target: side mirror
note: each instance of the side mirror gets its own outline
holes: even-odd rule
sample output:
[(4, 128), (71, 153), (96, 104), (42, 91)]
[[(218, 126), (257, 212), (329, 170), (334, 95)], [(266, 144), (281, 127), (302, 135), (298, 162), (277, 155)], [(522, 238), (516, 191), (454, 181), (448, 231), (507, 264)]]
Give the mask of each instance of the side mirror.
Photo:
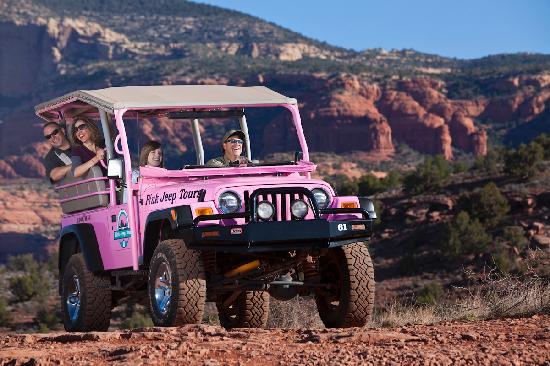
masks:
[(123, 177), (123, 163), (121, 159), (110, 159), (108, 163), (107, 173), (107, 177), (110, 179), (122, 179)]
[(358, 197), (359, 201), (360, 207), (369, 213), (369, 218), (371, 219), (375, 219), (377, 218), (377, 214), (376, 214), (373, 202), (368, 198), (366, 197)]

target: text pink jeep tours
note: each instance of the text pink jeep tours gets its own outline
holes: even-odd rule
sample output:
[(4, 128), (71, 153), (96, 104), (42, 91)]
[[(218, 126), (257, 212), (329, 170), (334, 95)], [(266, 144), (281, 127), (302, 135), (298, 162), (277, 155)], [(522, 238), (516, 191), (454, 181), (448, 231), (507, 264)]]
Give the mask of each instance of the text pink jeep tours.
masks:
[[(296, 100), (262, 87), (200, 86), (136, 86), (77, 91), (37, 106), (36, 114), (47, 121), (70, 122), (82, 115), (101, 123), (108, 161), (108, 177), (102, 176), (100, 168), (93, 168), (85, 179), (67, 178), (57, 186), (63, 211), (59, 245), (60, 293), (64, 326), (67, 331), (108, 330), (111, 308), (126, 301), (138, 301), (148, 305), (153, 322), (160, 327), (202, 322), (205, 301), (215, 301), (221, 324), (226, 327), (265, 327), (267, 322), (270, 295), (279, 300), (289, 300), (296, 296), (314, 295), (321, 319), (327, 327), (364, 326), (369, 320), (373, 310), (374, 290), (373, 268), (366, 243), (370, 235), (375, 214), (372, 202), (352, 196), (338, 197), (328, 183), (310, 177), (316, 166), (310, 161)], [(286, 115), (290, 125), (277, 127), (279, 133), (296, 139), (299, 151), (286, 161), (254, 161), (251, 156), (252, 147), (246, 116), (258, 115), (265, 120), (266, 111), (274, 108)], [(203, 139), (215, 147), (228, 127), (231, 120), (245, 136), (244, 150), (251, 164), (209, 168), (204, 165)], [(172, 168), (137, 167), (140, 146), (162, 130), (169, 141), (161, 141), (166, 156), (173, 156)], [(172, 129), (186, 130), (194, 145), (193, 150), (170, 138)], [(184, 165), (184, 158), (193, 152), (194, 164)]]

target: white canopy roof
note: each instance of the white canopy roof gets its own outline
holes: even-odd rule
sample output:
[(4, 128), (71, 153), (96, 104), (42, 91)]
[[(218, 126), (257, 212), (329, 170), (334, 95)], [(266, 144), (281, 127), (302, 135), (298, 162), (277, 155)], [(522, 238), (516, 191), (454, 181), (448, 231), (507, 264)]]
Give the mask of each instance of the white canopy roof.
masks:
[(38, 105), (34, 108), (37, 115), (47, 120), (54, 120), (59, 119), (59, 111), (64, 115), (66, 110), (85, 110), (87, 104), (110, 113), (118, 109), (169, 109), (199, 107), (235, 107), (287, 104), (297, 104), (296, 99), (287, 97), (262, 86), (244, 87), (217, 85), (167, 85), (165, 86), (136, 86), (116, 87), (94, 90), (79, 90)]

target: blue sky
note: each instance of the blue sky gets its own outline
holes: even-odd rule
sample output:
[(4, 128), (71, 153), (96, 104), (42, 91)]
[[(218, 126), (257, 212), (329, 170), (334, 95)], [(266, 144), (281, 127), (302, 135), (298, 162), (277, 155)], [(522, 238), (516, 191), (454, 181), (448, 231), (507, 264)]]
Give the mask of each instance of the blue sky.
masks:
[(314, 0), (196, 0), (201, 2), (241, 11), (275, 23), (313, 38), (339, 46), (359, 50), (379, 47), (387, 49), (411, 48), (423, 52), (458, 58), (475, 58), (498, 53), (533, 52), (550, 54), (550, 0), (377, 0), (340, 0), (336, 1)]

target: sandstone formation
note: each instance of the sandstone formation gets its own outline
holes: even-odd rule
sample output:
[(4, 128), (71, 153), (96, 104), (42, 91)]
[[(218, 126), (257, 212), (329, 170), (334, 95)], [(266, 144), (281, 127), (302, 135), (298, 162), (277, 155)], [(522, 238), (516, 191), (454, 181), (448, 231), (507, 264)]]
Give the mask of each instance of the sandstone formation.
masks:
[[(377, 159), (391, 158), (396, 144), (403, 143), (423, 153), (444, 155), (448, 160), (453, 158), (453, 148), (480, 155), (487, 152), (487, 133), (481, 123), (530, 122), (547, 111), (550, 103), (550, 74), (544, 72), (496, 78), (489, 87), (497, 96), (458, 100), (447, 97), (447, 84), (438, 77), (450, 73), (458, 61), (408, 50), (390, 50), (377, 49), (357, 52), (320, 43), (255, 18), (210, 8), (206, 17), (202, 11), (193, 12), (202, 6), (182, 3), (185, 11), (176, 14), (154, 13), (145, 15), (121, 14), (115, 19), (105, 16), (104, 11), (59, 9), (57, 2), (36, 2), (32, 0), (6, 0), (0, 3), (0, 47), (10, 52), (0, 52), (0, 178), (35, 177), (45, 174), (38, 160), (47, 151), (40, 129), (41, 122), (33, 114), (33, 105), (76, 89), (93, 89), (126, 84), (204, 84), (265, 85), (299, 100), (304, 129), (311, 151), (340, 153), (354, 151), (366, 152)], [(257, 125), (256, 152), (268, 153), (276, 145), (278, 150), (293, 151), (298, 147), (292, 126), (277, 114), (263, 116)], [(192, 141), (188, 132), (175, 128), (171, 122), (161, 120), (155, 132), (146, 124), (142, 136), (164, 141), (183, 153), (190, 152)], [(385, 73), (302, 72), (299, 65), (324, 61), (342, 65), (357, 64), (386, 69)], [(223, 60), (237, 56), (238, 70), (223, 71), (226, 64), (215, 65), (212, 71), (200, 64), (206, 60)], [(188, 60), (202, 71), (195, 75), (178, 72), (178, 65)], [(134, 62), (145, 61), (154, 71), (143, 74), (132, 69)], [(253, 68), (270, 64), (268, 69), (245, 75), (249, 62)], [(206, 150), (217, 150), (217, 141), (205, 136)], [(407, 75), (424, 74), (430, 77), (405, 77), (396, 75), (403, 69)], [(222, 20), (237, 17), (228, 27)], [(294, 64), (292, 73), (284, 68)]]

